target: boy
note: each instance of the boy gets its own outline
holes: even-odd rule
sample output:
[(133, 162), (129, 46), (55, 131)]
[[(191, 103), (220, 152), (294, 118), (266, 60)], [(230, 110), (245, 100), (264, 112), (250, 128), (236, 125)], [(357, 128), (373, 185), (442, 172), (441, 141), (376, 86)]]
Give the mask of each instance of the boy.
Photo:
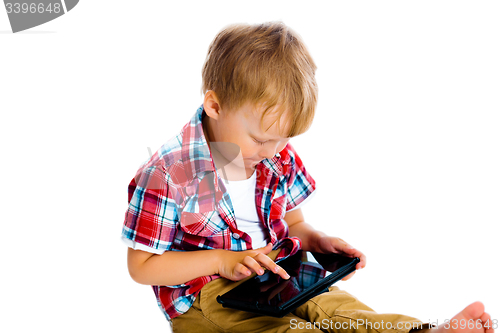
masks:
[[(305, 132), (312, 123), (317, 97), (315, 74), (316, 66), (299, 36), (282, 23), (268, 23), (259, 25), (233, 25), (220, 32), (211, 44), (203, 70), (203, 104), (178, 135), (162, 146), (139, 170), (129, 186), (129, 208), (126, 214), (122, 235), (128, 246), (128, 266), (131, 277), (138, 283), (152, 285), (160, 307), (176, 332), (300, 332), (390, 331), (431, 330), (430, 326), (408, 316), (389, 314), (378, 314), (352, 296), (332, 286), (327, 292), (313, 298), (282, 319), (224, 308), (214, 298), (256, 274), (261, 275), (266, 268), (287, 279), (288, 275), (275, 261), (293, 254), (300, 249), (325, 253), (334, 252), (361, 258), (355, 269), (365, 268), (367, 258), (340, 238), (332, 237), (314, 229), (304, 221), (300, 207), (315, 194), (316, 184), (289, 142), (290, 138)], [(491, 320), (481, 303), (477, 302), (470, 305), (455, 317), (456, 322), (469, 320), (468, 331), (492, 333)], [(433, 330), (437, 332), (455, 328), (443, 325)]]

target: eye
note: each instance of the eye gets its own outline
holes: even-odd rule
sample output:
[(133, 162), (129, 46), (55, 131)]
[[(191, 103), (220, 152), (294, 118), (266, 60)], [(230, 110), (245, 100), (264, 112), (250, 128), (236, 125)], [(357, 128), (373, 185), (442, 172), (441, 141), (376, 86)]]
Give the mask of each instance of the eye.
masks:
[(255, 142), (261, 145), (264, 145), (266, 143), (264, 142), (259, 141), (255, 139), (254, 139)]

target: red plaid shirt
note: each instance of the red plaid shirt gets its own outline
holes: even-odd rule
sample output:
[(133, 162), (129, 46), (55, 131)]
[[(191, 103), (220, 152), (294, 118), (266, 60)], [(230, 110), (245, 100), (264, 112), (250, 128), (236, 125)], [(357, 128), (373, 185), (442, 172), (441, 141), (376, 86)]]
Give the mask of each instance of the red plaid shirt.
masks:
[[(236, 225), (234, 210), (228, 193), (214, 166), (210, 151), (202, 128), (203, 106), (201, 106), (188, 124), (184, 126), (181, 132), (166, 143), (146, 162), (140, 167), (128, 188), (128, 206), (122, 231), (122, 237), (129, 246), (158, 254), (168, 251), (187, 251), (217, 249), (239, 251), (252, 249), (251, 239), (249, 235), (239, 230)], [(283, 218), (285, 213), (304, 201), (316, 188), (315, 181), (306, 171), (300, 158), (289, 143), (282, 151), (271, 159), (265, 159), (256, 166), (257, 178), (255, 193), (255, 201), (259, 218), (266, 227), (274, 249), (281, 248), (277, 261), (295, 253), (300, 249), (301, 243), (297, 237), (288, 237), (288, 227)], [(204, 285), (221, 276), (214, 275), (197, 278), (177, 286), (152, 286), (157, 298), (158, 304), (168, 320), (186, 312), (191, 306)]]

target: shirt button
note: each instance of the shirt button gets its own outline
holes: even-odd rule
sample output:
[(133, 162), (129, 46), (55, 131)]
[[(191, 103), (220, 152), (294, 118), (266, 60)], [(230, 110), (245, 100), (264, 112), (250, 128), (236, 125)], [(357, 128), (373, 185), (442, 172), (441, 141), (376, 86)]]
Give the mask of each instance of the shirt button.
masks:
[(236, 233), (232, 233), (232, 237), (235, 239), (239, 239), (240, 237), (241, 236)]
[(282, 157), (281, 156), (278, 152), (275, 156), (278, 158)]

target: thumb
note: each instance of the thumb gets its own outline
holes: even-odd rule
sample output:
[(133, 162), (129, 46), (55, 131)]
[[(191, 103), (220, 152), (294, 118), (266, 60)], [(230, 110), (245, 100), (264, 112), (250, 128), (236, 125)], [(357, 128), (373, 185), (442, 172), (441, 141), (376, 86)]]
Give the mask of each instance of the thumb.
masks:
[(264, 247), (254, 250), (267, 255), (268, 254), (272, 251), (272, 243), (269, 243)]

